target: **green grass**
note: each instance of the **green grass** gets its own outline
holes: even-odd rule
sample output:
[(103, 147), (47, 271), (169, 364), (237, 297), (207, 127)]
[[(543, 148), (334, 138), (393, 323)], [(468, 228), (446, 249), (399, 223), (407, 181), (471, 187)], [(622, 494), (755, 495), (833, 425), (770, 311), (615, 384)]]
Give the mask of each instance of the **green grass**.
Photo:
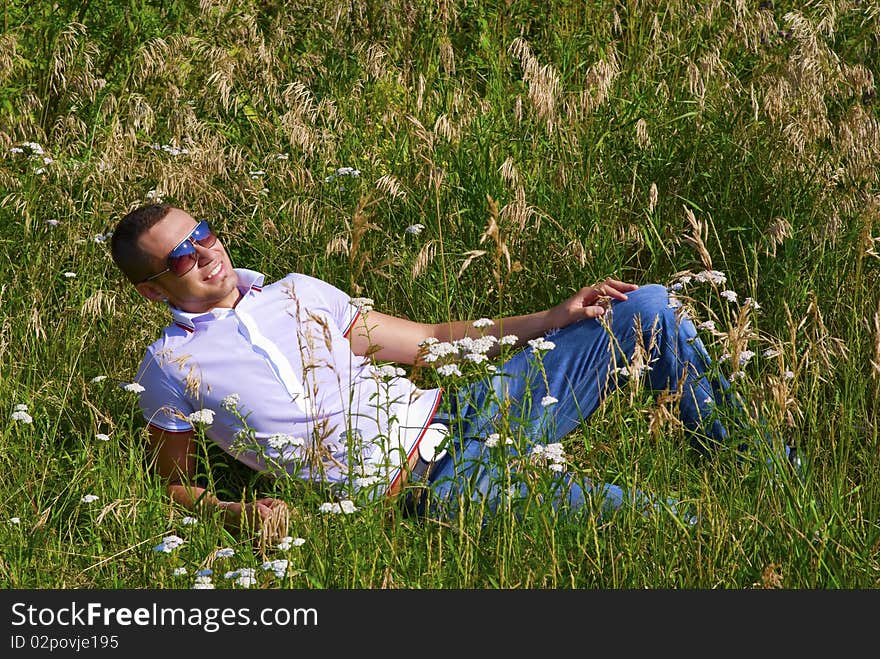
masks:
[[(17, 588), (190, 588), (197, 570), (211, 565), (217, 587), (234, 587), (224, 572), (254, 566), (261, 588), (874, 588), (880, 573), (877, 395), (880, 378), (878, 270), (880, 135), (874, 80), (880, 70), (880, 13), (871, 2), (721, 2), (713, 12), (685, 2), (451, 2), (401, 1), (213, 3), (90, 0), (58, 3), (11, 1), (0, 14), (0, 396), (0, 584)], [(680, 271), (722, 270), (739, 297), (760, 301), (746, 345), (758, 354), (735, 386), (810, 459), (805, 482), (772, 479), (762, 460), (696, 459), (675, 424), (650, 424), (660, 402), (643, 391), (620, 391), (565, 443), (574, 467), (598, 479), (684, 498), (702, 517), (693, 529), (666, 514), (561, 519), (543, 506), (505, 512), (482, 525), (473, 513), (449, 522), (407, 519), (393, 507), (363, 507), (352, 515), (321, 514), (326, 492), (254, 475), (208, 446), (202, 479), (228, 498), (274, 495), (292, 502), (290, 535), (306, 539), (302, 546), (262, 552), (249, 534), (231, 535), (213, 518), (186, 527), (147, 465), (143, 424), (134, 395), (118, 388), (133, 378), (144, 349), (168, 320), (164, 311), (140, 298), (117, 274), (101, 235), (152, 193), (216, 224), (236, 265), (263, 270), (271, 281), (293, 270), (318, 276), (355, 295), (371, 296), (380, 310), (425, 321), (521, 313), (549, 306), (609, 274), (638, 283), (672, 283)], [(699, 321), (713, 319), (722, 334), (738, 327), (734, 306), (709, 286), (688, 286)], [(510, 269), (491, 240), (481, 242), (494, 206)], [(152, 550), (170, 532), (187, 541), (170, 555)], [(265, 559), (290, 560), (284, 580), (260, 568)], [(688, 210), (701, 225), (705, 256), (694, 247)], [(53, 162), (12, 150), (35, 141)], [(704, 335), (715, 357), (728, 350), (725, 337)], [(16, 404), (27, 404), (31, 425), (10, 419)], [(358, 168), (362, 176), (325, 179), (343, 165)], [(176, 156), (150, 145), (175, 145), (188, 151)], [(221, 546), (236, 549), (233, 558), (211, 558)], [(418, 222), (426, 228), (416, 236), (403, 231)], [(436, 374), (420, 372), (419, 382), (436, 383)], [(487, 250), (462, 269), (472, 250)], [(759, 356), (772, 345), (781, 356)]]

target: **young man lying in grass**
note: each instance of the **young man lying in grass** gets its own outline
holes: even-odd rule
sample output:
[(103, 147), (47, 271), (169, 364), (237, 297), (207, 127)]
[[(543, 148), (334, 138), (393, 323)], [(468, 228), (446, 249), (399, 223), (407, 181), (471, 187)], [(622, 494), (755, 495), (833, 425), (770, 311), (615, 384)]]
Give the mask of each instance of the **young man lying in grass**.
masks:
[[(584, 288), (549, 309), (504, 318), (422, 323), (366, 309), (336, 287), (307, 275), (292, 274), (269, 284), (259, 272), (233, 268), (229, 255), (209, 225), (170, 205), (149, 205), (124, 216), (111, 237), (113, 260), (145, 299), (166, 304), (173, 320), (146, 352), (139, 369), (140, 401), (159, 471), (173, 500), (190, 508), (222, 509), (228, 522), (259, 524), (285, 503), (270, 497), (251, 502), (223, 501), (195, 484), (195, 424), (203, 424), (205, 436), (254, 470), (332, 484), (341, 496), (402, 497), (417, 514), (450, 515), (462, 504), (476, 501), (491, 513), (502, 496), (531, 497), (529, 478), (511, 475), (491, 453), (504, 449), (509, 467), (519, 458), (542, 461), (550, 470), (552, 505), (562, 510), (582, 510), (589, 505), (602, 512), (633, 504), (648, 512), (662, 504), (643, 494), (579, 477), (565, 468), (559, 441), (593, 413), (605, 396), (626, 380), (629, 368), (639, 368), (654, 390), (677, 392), (679, 416), (691, 433), (707, 442), (727, 442), (728, 432), (714, 412), (715, 405), (729, 405), (727, 380), (708, 375), (709, 358), (692, 322), (672, 308), (667, 289), (658, 285), (641, 286), (612, 279)], [(400, 369), (382, 363), (434, 366), (446, 377), (499, 354), (507, 359), (451, 394), (440, 388), (420, 389)], [(642, 350), (641, 367), (631, 361)]]

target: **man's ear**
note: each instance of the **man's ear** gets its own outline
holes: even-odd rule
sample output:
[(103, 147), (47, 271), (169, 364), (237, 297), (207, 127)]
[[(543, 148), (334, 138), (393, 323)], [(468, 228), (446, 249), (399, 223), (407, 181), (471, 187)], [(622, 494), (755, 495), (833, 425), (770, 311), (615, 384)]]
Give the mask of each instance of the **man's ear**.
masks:
[(134, 285), (139, 294), (151, 301), (157, 302), (166, 300), (168, 295), (158, 286), (150, 282), (141, 282), (141, 283)]

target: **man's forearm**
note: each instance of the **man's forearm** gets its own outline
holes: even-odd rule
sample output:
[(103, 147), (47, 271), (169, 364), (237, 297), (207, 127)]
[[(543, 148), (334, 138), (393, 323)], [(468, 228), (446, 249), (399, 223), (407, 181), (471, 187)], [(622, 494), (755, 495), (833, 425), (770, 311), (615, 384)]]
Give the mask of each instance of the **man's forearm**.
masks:
[(211, 513), (215, 511), (222, 511), (224, 515), (224, 521), (236, 521), (240, 515), (240, 504), (236, 502), (222, 501), (206, 488), (184, 484), (169, 484), (166, 490), (173, 501), (196, 513)]

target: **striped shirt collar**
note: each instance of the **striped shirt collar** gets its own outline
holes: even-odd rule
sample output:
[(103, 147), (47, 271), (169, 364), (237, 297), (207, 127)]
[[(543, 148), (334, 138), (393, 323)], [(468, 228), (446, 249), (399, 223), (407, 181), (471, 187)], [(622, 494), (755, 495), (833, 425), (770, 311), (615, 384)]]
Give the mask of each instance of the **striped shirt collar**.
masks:
[[(235, 268), (234, 270), (238, 276), (238, 287), (243, 296), (242, 300), (250, 296), (262, 291), (265, 277), (262, 273), (244, 268)], [(166, 303), (171, 311), (173, 322), (188, 332), (193, 332), (195, 329), (196, 320), (216, 317), (213, 311), (192, 313), (184, 311), (176, 307), (169, 303)]]

